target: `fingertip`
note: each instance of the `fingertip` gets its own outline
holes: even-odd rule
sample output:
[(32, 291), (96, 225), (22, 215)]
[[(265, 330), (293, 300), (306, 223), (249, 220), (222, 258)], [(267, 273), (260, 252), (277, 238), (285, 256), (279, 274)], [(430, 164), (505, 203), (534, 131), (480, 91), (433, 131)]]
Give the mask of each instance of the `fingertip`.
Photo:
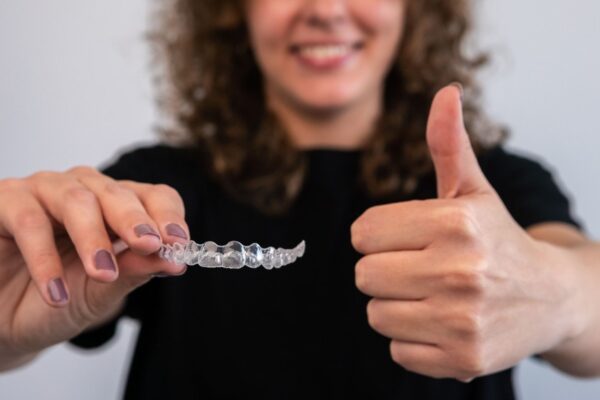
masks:
[(149, 224), (140, 224), (135, 226), (133, 230), (135, 234), (135, 238), (130, 243), (130, 248), (139, 255), (149, 255), (159, 250), (162, 243), (162, 238), (155, 228)]
[[(188, 266), (184, 264), (183, 265), (175, 264), (182, 269), (178, 270), (180, 271), (165, 272), (161, 272), (150, 275), (154, 278), (159, 278), (178, 277), (183, 275), (187, 272)], [(171, 271), (174, 268), (170, 268)]]
[(155, 253), (160, 249), (162, 245), (162, 241), (159, 237), (151, 235), (146, 235), (148, 236), (143, 236), (137, 239), (135, 246), (130, 246), (131, 250), (140, 255), (146, 256)]
[(159, 241), (161, 241), (161, 239), (160, 235), (156, 230), (156, 229), (148, 224), (140, 224), (134, 227), (134, 232), (137, 237), (141, 239), (143, 238), (146, 239), (150, 238), (155, 239)]
[(115, 281), (119, 278), (119, 274), (118, 271), (114, 272), (108, 271), (97, 271), (92, 275), (90, 275), (91, 278), (99, 282), (107, 283), (111, 283)]
[(176, 242), (184, 244), (189, 241), (189, 235), (187, 231), (179, 224), (174, 223), (170, 223), (165, 226), (165, 232), (170, 240), (170, 242)]
[(184, 275), (187, 271), (188, 270), (188, 266), (184, 264), (179, 265), (179, 264), (176, 265), (180, 268), (181, 268), (179, 272), (176, 272), (172, 275), (176, 276), (180, 276)]
[(69, 292), (67, 286), (62, 277), (58, 277), (50, 280), (46, 285), (47, 289), (47, 303), (54, 307), (63, 307), (67, 305), (70, 297)]
[(130, 250), (118, 256), (121, 267), (121, 277), (151, 277), (157, 274), (165, 274), (170, 276), (181, 275), (186, 271), (188, 265), (180, 265), (172, 263), (162, 258), (158, 254), (142, 255)]
[(464, 126), (462, 110), (462, 104), (460, 100), (461, 92), (453, 83), (440, 90), (434, 97), (428, 119), (426, 137), (427, 142), (429, 147), (433, 153), (442, 155), (453, 154), (460, 148), (463, 140)]
[(464, 90), (463, 85), (457, 82), (454, 82), (438, 91), (434, 98), (432, 107), (441, 112), (445, 115), (453, 117), (460, 116), (462, 115), (462, 103), (464, 95)]
[(448, 86), (453, 87), (457, 90), (458, 90), (458, 95), (461, 102), (464, 100), (464, 89), (463, 85), (459, 82), (455, 81), (456, 82), (453, 82)]
[(94, 279), (103, 282), (111, 282), (115, 281), (118, 277), (119, 271), (115, 257), (109, 251), (104, 249), (101, 249), (96, 251), (93, 258), (93, 272), (89, 275)]
[(161, 273), (166, 274), (170, 276), (181, 276), (187, 272), (188, 264), (180, 264), (172, 263), (166, 260), (161, 259), (160, 268)]

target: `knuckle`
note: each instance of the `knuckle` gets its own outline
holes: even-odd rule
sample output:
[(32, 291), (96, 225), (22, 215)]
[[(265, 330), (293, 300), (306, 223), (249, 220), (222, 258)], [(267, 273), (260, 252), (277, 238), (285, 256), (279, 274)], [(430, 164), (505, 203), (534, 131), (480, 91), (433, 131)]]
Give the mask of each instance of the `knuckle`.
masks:
[(470, 305), (462, 307), (452, 318), (451, 322), (454, 330), (461, 339), (465, 341), (467, 345), (476, 345), (482, 342), (483, 338), (483, 317), (479, 306), (470, 304)]
[(477, 377), (484, 375), (486, 371), (485, 361), (483, 355), (482, 346), (478, 345), (470, 345), (459, 360), (459, 365), (457, 366), (458, 374), (458, 378), (464, 381), (469, 381)]
[(451, 290), (469, 293), (478, 296), (483, 296), (486, 289), (486, 284), (485, 269), (487, 266), (487, 261), (478, 259), (471, 262), (467, 265), (448, 273), (444, 274), (444, 285)]
[(84, 165), (80, 165), (69, 168), (66, 173), (72, 174), (78, 176), (87, 176), (92, 175), (97, 173), (96, 169), (92, 167)]
[(466, 258), (468, 261), (467, 269), (468, 269), (466, 280), (465, 279), (466, 288), (471, 290), (474, 294), (483, 295), (486, 290), (486, 283), (489, 266), (489, 260), (487, 254), (480, 248), (477, 249), (473, 248)]
[(64, 198), (64, 202), (67, 207), (74, 204), (93, 205), (97, 204), (97, 199), (95, 194), (90, 190), (86, 188), (82, 187), (71, 187), (65, 191)]
[(157, 194), (173, 198), (180, 198), (179, 192), (177, 190), (170, 186), (166, 184), (155, 184), (154, 186), (153, 184), (153, 189)]
[(24, 180), (22, 179), (12, 178), (8, 178), (6, 179), (0, 180), (0, 192), (7, 191), (20, 191), (26, 188), (27, 186)]
[(443, 213), (442, 221), (444, 221), (447, 232), (453, 237), (460, 239), (473, 240), (479, 238), (479, 226), (473, 213), (468, 205), (460, 204), (446, 207)]
[(38, 171), (29, 176), (27, 179), (34, 182), (45, 181), (51, 180), (57, 176), (57, 172), (47, 171)]
[(16, 212), (14, 218), (14, 226), (15, 230), (19, 229), (26, 230), (31, 230), (40, 229), (46, 227), (49, 222), (47, 216), (43, 213), (38, 210), (26, 208)]
[(114, 181), (110, 181), (104, 185), (104, 192), (112, 196), (125, 196), (130, 197), (135, 195), (134, 191), (118, 182)]

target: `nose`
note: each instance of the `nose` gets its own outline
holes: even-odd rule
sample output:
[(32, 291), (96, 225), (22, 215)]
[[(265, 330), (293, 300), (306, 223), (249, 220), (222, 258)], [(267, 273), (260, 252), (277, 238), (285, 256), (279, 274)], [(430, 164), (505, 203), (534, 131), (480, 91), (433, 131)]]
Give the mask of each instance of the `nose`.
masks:
[(304, 16), (306, 20), (310, 25), (322, 27), (329, 27), (337, 25), (344, 22), (347, 16), (347, 0), (306, 0), (304, 8)]

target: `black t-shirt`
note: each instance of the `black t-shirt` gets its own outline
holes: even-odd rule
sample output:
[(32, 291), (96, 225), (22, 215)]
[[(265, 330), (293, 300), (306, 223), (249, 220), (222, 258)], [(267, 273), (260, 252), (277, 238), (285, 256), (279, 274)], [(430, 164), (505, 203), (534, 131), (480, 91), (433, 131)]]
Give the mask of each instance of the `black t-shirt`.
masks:
[[(351, 246), (350, 225), (363, 211), (375, 204), (436, 197), (434, 174), (421, 180), (415, 193), (409, 197), (399, 195), (377, 200), (367, 199), (357, 183), (359, 152), (324, 149), (306, 151), (309, 162), (308, 173), (298, 198), (289, 212), (279, 217), (268, 217), (232, 199), (203, 173), (195, 151), (159, 145), (130, 151), (103, 172), (115, 178), (167, 184), (178, 190), (185, 203), (192, 238), (198, 242), (210, 240), (223, 244), (231, 240), (288, 248), (306, 239), (306, 255), (295, 263), (277, 270), (253, 269), (229, 270), (192, 267), (181, 277), (154, 279), (128, 296), (124, 314), (139, 321), (141, 325), (125, 391), (127, 399), (339, 399), (354, 398), (377, 399), (467, 399), (506, 400), (514, 398), (511, 370), (476, 379), (467, 384), (450, 379), (433, 379), (409, 372), (393, 362), (389, 353), (389, 340), (369, 327), (366, 315), (367, 298), (354, 285), (354, 266), (360, 256)], [(580, 226), (570, 213), (568, 200), (556, 184), (550, 172), (539, 163), (496, 147), (478, 158), (482, 168), (517, 222), (524, 227), (544, 221), (558, 221)], [(115, 321), (99, 329), (85, 333), (70, 341), (81, 347), (98, 347), (112, 337), (116, 325)]]

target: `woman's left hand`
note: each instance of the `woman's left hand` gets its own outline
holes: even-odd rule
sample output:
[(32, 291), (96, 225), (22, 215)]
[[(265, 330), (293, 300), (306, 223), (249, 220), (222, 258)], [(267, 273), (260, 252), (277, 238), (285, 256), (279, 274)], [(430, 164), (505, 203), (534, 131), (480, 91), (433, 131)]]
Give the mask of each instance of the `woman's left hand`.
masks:
[(450, 86), (441, 90), (434, 99), (428, 123), (427, 139), (436, 170), (438, 199), (410, 201), (374, 207), (366, 211), (354, 223), (351, 230), (353, 246), (364, 255), (356, 265), (356, 284), (361, 291), (373, 298), (367, 306), (368, 322), (378, 332), (392, 339), (390, 349), (393, 360), (407, 369), (433, 377), (451, 377), (467, 382), (477, 377), (509, 368), (528, 356), (548, 350), (569, 336), (569, 302), (564, 301), (566, 291), (558, 261), (546, 262), (553, 252), (547, 253), (548, 245), (533, 239), (513, 219), (479, 167), (464, 126), (459, 88)]

